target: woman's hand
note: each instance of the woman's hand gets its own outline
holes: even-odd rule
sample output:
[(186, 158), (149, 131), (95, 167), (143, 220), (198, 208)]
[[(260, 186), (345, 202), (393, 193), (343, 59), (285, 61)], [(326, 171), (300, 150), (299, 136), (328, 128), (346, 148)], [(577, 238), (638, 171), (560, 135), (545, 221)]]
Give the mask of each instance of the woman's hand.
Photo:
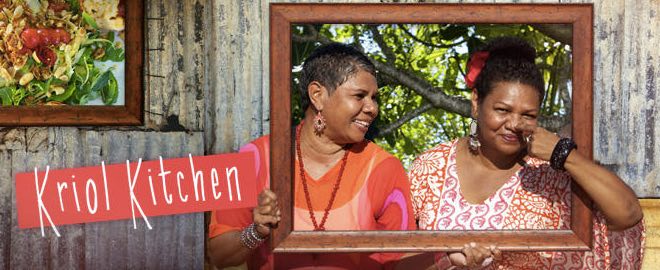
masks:
[[(643, 214), (638, 200), (632, 189), (624, 183), (624, 181), (615, 174), (603, 167), (596, 164), (590, 159), (583, 156), (577, 151), (574, 150), (569, 153), (563, 166), (577, 184), (581, 186), (588, 195), (596, 204), (605, 216), (609, 227), (613, 230), (620, 230), (630, 228), (639, 222), (642, 218)], [(518, 132), (523, 135), (522, 140), (524, 144), (527, 140), (527, 153), (529, 156), (539, 158), (546, 161), (550, 160), (553, 151), (559, 140), (559, 136), (540, 127), (529, 125), (518, 127)], [(617, 198), (615, 201), (611, 198)]]
[(259, 194), (258, 199), (258, 205), (253, 210), (253, 220), (256, 226), (256, 231), (263, 237), (267, 237), (271, 232), (271, 228), (276, 228), (281, 218), (281, 214), (278, 203), (276, 194), (269, 189), (265, 189)]
[(497, 260), (501, 259), (501, 252), (496, 246), (492, 245), (487, 248), (483, 246), (477, 244), (473, 242), (465, 245), (461, 252), (455, 252), (448, 255), (452, 265), (460, 267), (466, 267), (470, 269), (479, 269), (487, 266), (491, 264), (493, 260)]
[[(248, 229), (250, 230), (250, 238), (254, 238), (252, 224), (242, 230), (234, 230), (223, 233), (215, 237), (209, 239), (208, 246), (209, 257), (215, 266), (221, 269), (227, 267), (240, 265), (246, 262), (256, 249), (249, 246), (252, 244), (261, 244), (263, 239), (252, 239), (254, 243), (247, 243), (243, 238)], [(270, 235), (272, 228), (276, 227), (280, 219), (280, 213), (276, 195), (271, 190), (265, 189), (258, 196), (258, 205), (253, 209), (252, 214), (254, 226), (257, 234), (264, 238)]]
[(522, 140), (527, 146), (527, 152), (529, 156), (541, 159), (545, 161), (549, 161), (551, 157), (553, 151), (556, 145), (560, 139), (556, 134), (549, 131), (541, 127), (529, 125), (527, 125), (520, 128), (522, 131)]

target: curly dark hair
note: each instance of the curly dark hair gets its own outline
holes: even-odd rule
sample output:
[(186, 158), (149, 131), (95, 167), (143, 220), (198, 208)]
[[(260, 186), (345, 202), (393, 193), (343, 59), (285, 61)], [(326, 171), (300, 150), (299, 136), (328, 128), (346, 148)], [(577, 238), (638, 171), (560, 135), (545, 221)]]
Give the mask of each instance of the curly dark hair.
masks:
[(482, 51), (487, 51), (489, 54), (485, 66), (476, 79), (475, 84), (479, 98), (479, 102), (482, 102), (486, 96), (490, 93), (496, 83), (505, 82), (517, 82), (531, 86), (538, 91), (541, 103), (544, 97), (545, 91), (544, 83), (541, 71), (535, 63), (536, 53), (535, 49), (522, 39), (515, 37), (499, 37), (488, 43)]
[(310, 100), (307, 89), (310, 83), (314, 81), (318, 82), (328, 90), (328, 95), (332, 94), (335, 89), (357, 73), (362, 70), (371, 73), (375, 78), (376, 74), (375, 67), (369, 58), (352, 46), (340, 43), (332, 43), (321, 46), (314, 50), (304, 62), (300, 78), (300, 85), (299, 89), (301, 94), (303, 111), (307, 110), (310, 104)]

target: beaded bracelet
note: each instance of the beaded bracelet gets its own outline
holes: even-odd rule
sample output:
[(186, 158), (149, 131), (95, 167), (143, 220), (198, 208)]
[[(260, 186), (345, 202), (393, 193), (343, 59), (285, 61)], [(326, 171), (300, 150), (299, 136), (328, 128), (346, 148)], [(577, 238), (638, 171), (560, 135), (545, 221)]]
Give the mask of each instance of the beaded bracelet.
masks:
[(253, 223), (249, 225), (241, 232), (240, 239), (241, 243), (246, 247), (249, 249), (254, 249), (260, 246), (267, 238), (265, 237), (261, 237), (258, 233), (256, 229), (256, 225), (257, 224)]
[(577, 149), (577, 146), (573, 140), (569, 138), (561, 138), (555, 146), (552, 153), (551, 157), (550, 162), (551, 167), (556, 170), (565, 170), (564, 165), (570, 153), (573, 149)]

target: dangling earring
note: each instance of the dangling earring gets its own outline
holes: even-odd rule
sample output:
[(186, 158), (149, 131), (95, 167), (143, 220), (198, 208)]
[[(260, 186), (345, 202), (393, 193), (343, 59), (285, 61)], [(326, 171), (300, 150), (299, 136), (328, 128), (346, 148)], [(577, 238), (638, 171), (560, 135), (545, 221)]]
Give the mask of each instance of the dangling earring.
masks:
[(481, 145), (477, 137), (477, 130), (478, 128), (477, 123), (475, 119), (472, 119), (470, 125), (469, 144), (469, 148), (471, 151), (476, 153)]
[(326, 126), (326, 122), (325, 118), (321, 115), (321, 111), (317, 111), (317, 113), (315, 117), (314, 118), (314, 124), (313, 124), (315, 132), (318, 135), (320, 135), (325, 128)]

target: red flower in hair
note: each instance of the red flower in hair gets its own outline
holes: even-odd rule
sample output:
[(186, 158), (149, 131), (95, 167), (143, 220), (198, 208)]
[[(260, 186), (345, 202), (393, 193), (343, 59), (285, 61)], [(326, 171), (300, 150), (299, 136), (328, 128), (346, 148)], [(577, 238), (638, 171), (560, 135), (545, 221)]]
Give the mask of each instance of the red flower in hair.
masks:
[(489, 52), (485, 51), (479, 51), (472, 54), (467, 66), (467, 73), (465, 77), (466, 84), (471, 90), (474, 86), (474, 84), (478, 76), (485, 65), (487, 58), (488, 60)]

